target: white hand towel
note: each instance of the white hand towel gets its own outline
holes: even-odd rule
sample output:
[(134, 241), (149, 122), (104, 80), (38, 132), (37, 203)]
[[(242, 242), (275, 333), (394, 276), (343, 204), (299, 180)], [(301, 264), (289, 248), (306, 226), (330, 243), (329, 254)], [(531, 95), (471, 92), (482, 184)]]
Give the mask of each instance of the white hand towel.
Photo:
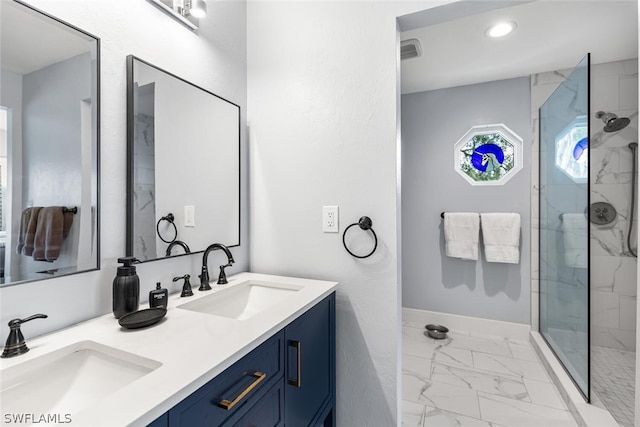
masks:
[(479, 222), (479, 214), (472, 212), (446, 212), (444, 218), (444, 230), (446, 255), (450, 257), (459, 258), (469, 260), (478, 260)]
[(588, 225), (586, 217), (584, 213), (566, 213), (561, 216), (562, 223), (561, 230), (563, 235), (565, 266), (575, 268), (587, 268), (588, 260), (587, 252), (588, 242)]
[(481, 216), (481, 223), (486, 261), (490, 262), (511, 263), (515, 264), (519, 263), (520, 223), (520, 215), (516, 213), (483, 213)]

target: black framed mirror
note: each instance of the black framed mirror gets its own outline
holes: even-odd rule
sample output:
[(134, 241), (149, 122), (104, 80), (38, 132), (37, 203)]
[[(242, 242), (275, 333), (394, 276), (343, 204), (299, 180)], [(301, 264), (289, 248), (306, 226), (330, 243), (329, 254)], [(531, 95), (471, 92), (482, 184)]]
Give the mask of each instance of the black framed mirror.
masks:
[(0, 213), (0, 285), (7, 286), (99, 269), (99, 200), (100, 40), (91, 34), (19, 1), (2, 1), (0, 15), (0, 185), (2, 190)]
[(130, 54), (127, 58), (127, 136), (128, 158), (127, 181), (127, 255), (134, 256), (143, 262), (202, 251), (212, 242), (219, 242), (231, 247), (240, 245), (240, 106)]

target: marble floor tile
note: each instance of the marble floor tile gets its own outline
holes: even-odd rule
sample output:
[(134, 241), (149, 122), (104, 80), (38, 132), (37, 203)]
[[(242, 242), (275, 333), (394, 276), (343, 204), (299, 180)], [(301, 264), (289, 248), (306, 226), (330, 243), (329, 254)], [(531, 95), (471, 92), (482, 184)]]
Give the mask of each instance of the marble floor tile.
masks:
[(497, 424), (466, 416), (452, 412), (437, 408), (426, 406), (426, 409), (424, 417), (424, 426), (437, 427), (504, 427)]
[(491, 355), (485, 353), (473, 352), (474, 367), (478, 369), (509, 375), (528, 378), (540, 381), (551, 382), (549, 377), (544, 368), (540, 362), (534, 362), (530, 361)]
[(576, 425), (530, 344), (526, 341), (475, 336), (461, 331), (452, 331), (446, 340), (434, 340), (424, 334), (424, 325), (403, 323), (403, 404), (402, 425), (409, 427), (528, 427), (560, 427)]
[(597, 346), (593, 346), (591, 354), (592, 360), (591, 370), (592, 374), (592, 400), (595, 405), (607, 409), (621, 426), (630, 427), (634, 425), (635, 400), (635, 352), (629, 352)]
[(543, 426), (564, 427), (577, 427), (576, 423), (568, 411), (548, 407), (479, 392), (478, 394), (481, 416), (482, 420), (493, 422), (507, 426), (528, 427), (539, 427)]
[(522, 378), (532, 403), (558, 409), (567, 410), (566, 406), (555, 386), (551, 383), (538, 381), (526, 378)]
[(475, 336), (463, 335), (456, 333), (449, 333), (450, 341), (446, 346), (464, 349), (501, 356), (512, 357), (511, 351), (507, 342), (503, 340), (495, 340), (483, 338)]
[(434, 350), (432, 360), (437, 363), (465, 368), (473, 368), (473, 359), (472, 352), (469, 350), (446, 346), (440, 346)]
[(404, 326), (403, 329), (403, 339), (407, 339), (416, 341), (420, 342), (424, 342), (435, 343), (434, 339), (428, 336), (427, 332), (424, 326), (419, 327), (415, 326)]
[(529, 343), (525, 341), (508, 340), (508, 344), (514, 359), (526, 360), (534, 362), (541, 363), (537, 355)]
[(424, 427), (424, 418), (426, 409), (425, 405), (420, 404), (413, 402), (403, 400), (402, 405), (402, 427)]
[(517, 377), (487, 373), (483, 372), (452, 367), (444, 365), (434, 364), (431, 373), (431, 381), (444, 383), (472, 390), (480, 391), (520, 400), (530, 401), (527, 389), (521, 378)]
[(402, 359), (402, 372), (409, 375), (419, 376), (423, 377), (430, 378), (432, 367), (432, 360), (416, 356), (408, 355), (403, 354)]
[(417, 403), (421, 403), (429, 406), (454, 412), (471, 417), (480, 418), (480, 414), (478, 404), (477, 391), (466, 389), (448, 384), (435, 382), (427, 379), (404, 374), (403, 377), (403, 399)]
[(434, 354), (439, 345), (427, 342), (421, 342), (413, 340), (408, 339), (404, 339), (402, 343), (402, 354), (432, 359), (434, 358)]

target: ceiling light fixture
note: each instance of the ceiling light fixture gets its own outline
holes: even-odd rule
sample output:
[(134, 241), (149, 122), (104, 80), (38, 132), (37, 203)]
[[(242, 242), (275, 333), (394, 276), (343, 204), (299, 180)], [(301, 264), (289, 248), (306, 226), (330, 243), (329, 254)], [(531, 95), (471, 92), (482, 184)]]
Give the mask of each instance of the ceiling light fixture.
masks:
[(189, 12), (193, 16), (200, 19), (206, 17), (207, 13), (207, 5), (205, 0), (191, 0), (191, 7)]
[(205, 18), (207, 13), (207, 7), (206, 0), (148, 0), (154, 4), (174, 18), (194, 30), (199, 27), (199, 19)]
[(486, 32), (486, 35), (493, 38), (502, 37), (512, 32), (517, 26), (516, 22), (508, 21), (506, 22), (501, 22), (494, 25), (488, 28)]

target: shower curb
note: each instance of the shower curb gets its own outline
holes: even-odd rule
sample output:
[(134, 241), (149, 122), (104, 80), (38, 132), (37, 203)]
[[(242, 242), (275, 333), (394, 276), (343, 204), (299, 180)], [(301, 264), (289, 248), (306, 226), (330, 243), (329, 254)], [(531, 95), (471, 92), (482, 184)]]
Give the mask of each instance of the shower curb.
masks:
[(619, 427), (619, 425), (608, 411), (587, 403), (556, 357), (547, 345), (539, 332), (531, 331), (529, 337), (530, 342), (535, 351), (562, 397), (562, 398), (579, 427)]

